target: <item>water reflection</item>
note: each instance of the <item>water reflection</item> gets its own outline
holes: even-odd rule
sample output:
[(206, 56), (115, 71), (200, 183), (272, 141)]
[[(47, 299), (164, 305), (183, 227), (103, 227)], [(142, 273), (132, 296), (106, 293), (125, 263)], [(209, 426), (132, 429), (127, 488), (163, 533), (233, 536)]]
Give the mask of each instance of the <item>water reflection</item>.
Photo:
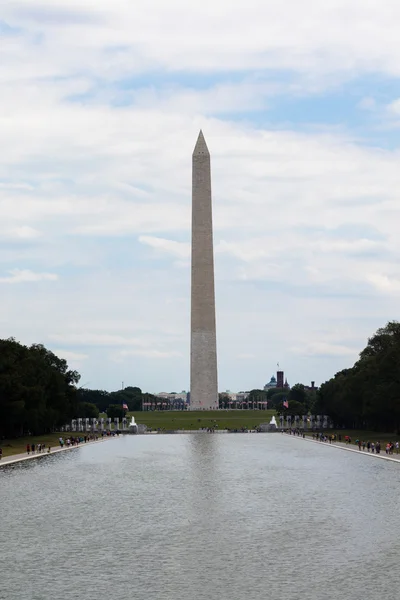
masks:
[(311, 600), (345, 598), (369, 600), (396, 589), (400, 582), (396, 564), (400, 522), (397, 509), (399, 465), (324, 448), (277, 434), (270, 435), (240, 434), (236, 435), (196, 434), (168, 436), (133, 436), (15, 466), (0, 472), (0, 542), (1, 570), (0, 599), (21, 600), (87, 597), (100, 593), (123, 600), (166, 599), (191, 597), (195, 600), (250, 600), (264, 598), (291, 600), (302, 596)]

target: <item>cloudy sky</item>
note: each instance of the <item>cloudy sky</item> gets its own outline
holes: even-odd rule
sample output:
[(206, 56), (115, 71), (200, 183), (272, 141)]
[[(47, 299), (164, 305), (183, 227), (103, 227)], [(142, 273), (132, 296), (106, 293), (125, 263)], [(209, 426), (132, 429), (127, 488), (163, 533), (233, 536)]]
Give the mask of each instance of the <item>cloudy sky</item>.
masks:
[(112, 390), (131, 383), (151, 392), (189, 389), (189, 362), (191, 155), (199, 131), (202, 127), (212, 156), (219, 388), (236, 391), (265, 385), (280, 362), (290, 383), (316, 381), (318, 385), (339, 370), (352, 365), (373, 331), (399, 315), (400, 275), (398, 223), (400, 215), (400, 46), (398, 42), (399, 0), (227, 0), (195, 2), (183, 0), (14, 0), (0, 6), (0, 338), (12, 336), (24, 343), (41, 342), (82, 372), (82, 385)]

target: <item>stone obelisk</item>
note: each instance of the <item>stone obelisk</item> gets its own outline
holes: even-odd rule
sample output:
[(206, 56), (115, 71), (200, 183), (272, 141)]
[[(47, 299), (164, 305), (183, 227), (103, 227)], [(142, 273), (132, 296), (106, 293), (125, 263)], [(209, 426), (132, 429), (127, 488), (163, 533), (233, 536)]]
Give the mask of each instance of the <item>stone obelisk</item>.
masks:
[(191, 366), (190, 409), (218, 409), (217, 358), (216, 341), (213, 238), (211, 184), (210, 155), (203, 135), (201, 130), (193, 152), (192, 163), (192, 253), (191, 276)]

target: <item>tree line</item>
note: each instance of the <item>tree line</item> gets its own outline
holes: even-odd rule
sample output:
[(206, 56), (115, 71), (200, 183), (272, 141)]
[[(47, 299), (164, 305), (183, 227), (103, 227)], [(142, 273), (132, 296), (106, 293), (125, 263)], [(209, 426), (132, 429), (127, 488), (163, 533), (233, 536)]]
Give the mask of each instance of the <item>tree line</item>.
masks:
[[(74, 418), (98, 417), (100, 412), (105, 412), (112, 418), (124, 416), (123, 404), (127, 405), (129, 411), (141, 411), (143, 402), (157, 403), (158, 399), (151, 394), (143, 393), (140, 388), (130, 386), (115, 392), (78, 388), (80, 377), (78, 372), (69, 368), (66, 360), (60, 358), (40, 344), (24, 346), (13, 338), (0, 341), (0, 438), (21, 436), (29, 433), (37, 435), (56, 430)], [(324, 414), (329, 416), (336, 426), (352, 428), (400, 431), (400, 322), (391, 321), (372, 336), (353, 367), (341, 371), (322, 385), (318, 391), (311, 390), (299, 383), (288, 390), (273, 388), (266, 391), (255, 389), (250, 392), (247, 402), (251, 404), (267, 400), (268, 407), (276, 410), (278, 414), (302, 415), (307, 414)], [(226, 398), (220, 395), (220, 406), (225, 408)], [(284, 399), (289, 402), (289, 409), (283, 407)]]
[(396, 321), (390, 321), (385, 327), (381, 328), (368, 340), (368, 344), (361, 352), (357, 361), (353, 367), (338, 372), (333, 378), (321, 385), (317, 397), (316, 410), (318, 414), (328, 414), (337, 426), (393, 432), (398, 432), (400, 428), (400, 323)]
[(143, 407), (143, 403), (150, 402), (157, 402), (156, 396), (143, 391), (138, 387), (132, 386), (128, 386), (118, 391), (110, 392), (103, 390), (93, 390), (84, 388), (78, 389), (78, 398), (80, 404), (90, 408), (91, 412), (97, 412), (97, 414), (87, 414), (78, 416), (93, 416), (97, 417), (99, 413), (106, 413), (109, 418), (118, 418), (122, 419), (126, 412), (123, 408), (123, 404), (127, 406), (129, 411), (141, 411)]
[[(312, 390), (299, 383), (288, 390), (273, 388), (264, 392), (268, 401), (268, 408), (273, 408), (280, 414), (296, 416), (297, 415), (313, 414), (328, 415), (336, 427), (394, 432), (400, 432), (400, 322), (390, 320), (385, 327), (379, 328), (373, 336), (368, 339), (367, 346), (359, 353), (359, 358), (352, 367), (342, 370), (329, 380), (322, 384), (318, 390)], [(259, 397), (263, 390), (253, 390), (249, 393)], [(287, 409), (282, 406), (285, 399), (290, 404)]]
[[(312, 390), (308, 388), (301, 383), (297, 383), (289, 389), (284, 389), (276, 387), (267, 390), (253, 389), (249, 393), (246, 403), (251, 405), (261, 401), (268, 401), (268, 409), (274, 409), (278, 414), (289, 414), (293, 416), (297, 415), (301, 416), (306, 414), (313, 413), (316, 405), (316, 389)], [(283, 402), (287, 400), (289, 404), (289, 409), (283, 408)]]
[(0, 340), (0, 437), (17, 437), (26, 433), (39, 434), (56, 430), (78, 413), (78, 400), (76, 386), (80, 378), (79, 372), (69, 369), (66, 360), (60, 358), (40, 344), (34, 344), (27, 347), (10, 338), (5, 340)]
[(67, 362), (40, 344), (28, 346), (22, 345), (13, 338), (0, 340), (0, 439), (22, 436), (27, 434), (38, 435), (55, 431), (74, 418), (97, 418), (100, 412), (106, 412), (109, 417), (113, 418), (117, 417), (121, 418), (126, 414), (121, 405), (126, 404), (129, 410), (141, 410), (143, 401), (150, 401), (156, 397), (142, 392), (139, 387), (130, 387), (114, 392), (77, 388), (81, 376), (77, 371), (69, 369)]

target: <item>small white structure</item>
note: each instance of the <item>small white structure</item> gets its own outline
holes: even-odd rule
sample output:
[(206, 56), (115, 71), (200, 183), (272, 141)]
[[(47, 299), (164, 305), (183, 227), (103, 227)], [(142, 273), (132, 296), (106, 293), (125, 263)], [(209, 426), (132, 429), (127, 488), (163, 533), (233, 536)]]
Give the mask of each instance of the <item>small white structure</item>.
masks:
[(134, 416), (131, 417), (131, 421), (129, 424), (129, 432), (132, 433), (137, 433), (138, 431), (138, 426), (135, 420)]
[(275, 416), (272, 416), (270, 423), (270, 426), (277, 428), (277, 424)]

